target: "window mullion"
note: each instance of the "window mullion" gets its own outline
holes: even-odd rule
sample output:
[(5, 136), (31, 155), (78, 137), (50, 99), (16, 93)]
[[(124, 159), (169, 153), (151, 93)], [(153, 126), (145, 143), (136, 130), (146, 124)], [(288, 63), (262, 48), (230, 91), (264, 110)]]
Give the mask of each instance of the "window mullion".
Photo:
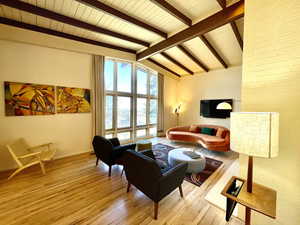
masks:
[(116, 95), (117, 91), (117, 63), (115, 59), (114, 62), (114, 86), (113, 90), (114, 94), (113, 103), (113, 121), (114, 135), (116, 138), (117, 134), (117, 119), (118, 121), (117, 114), (117, 93)]
[(146, 124), (147, 128), (146, 131), (146, 135), (149, 136), (149, 131), (150, 115), (150, 97), (149, 99), (150, 95), (150, 81), (149, 70), (147, 70), (147, 100), (146, 115)]
[(132, 88), (133, 86), (132, 95), (133, 95), (132, 100), (133, 103), (132, 108), (132, 116), (133, 114), (132, 121), (132, 139), (135, 140), (136, 138), (136, 134), (137, 116), (137, 69), (136, 65), (133, 65), (132, 80)]

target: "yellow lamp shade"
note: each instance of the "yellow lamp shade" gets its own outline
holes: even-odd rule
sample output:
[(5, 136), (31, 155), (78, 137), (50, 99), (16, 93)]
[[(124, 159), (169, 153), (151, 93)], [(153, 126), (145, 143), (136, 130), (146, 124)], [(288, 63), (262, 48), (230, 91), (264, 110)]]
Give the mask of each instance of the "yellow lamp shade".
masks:
[(279, 151), (279, 113), (273, 112), (232, 112), (231, 114), (230, 137), (230, 146), (232, 150), (240, 153), (245, 154), (252, 156), (269, 158), (276, 157)]

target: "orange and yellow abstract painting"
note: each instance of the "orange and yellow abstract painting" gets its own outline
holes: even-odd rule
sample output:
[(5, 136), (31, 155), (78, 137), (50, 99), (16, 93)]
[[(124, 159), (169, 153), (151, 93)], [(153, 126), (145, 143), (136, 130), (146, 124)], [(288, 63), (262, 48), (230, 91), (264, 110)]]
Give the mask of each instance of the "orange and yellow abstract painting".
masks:
[(48, 85), (43, 85), (26, 83), (8, 82), (4, 82), (5, 96), (5, 112), (6, 116), (17, 116), (40, 115), (47, 115), (55, 113), (55, 90), (54, 86)]
[(56, 94), (57, 92), (57, 113), (84, 113), (89, 112), (91, 111), (90, 102), (90, 90), (88, 89), (79, 88), (61, 87), (57, 87)]

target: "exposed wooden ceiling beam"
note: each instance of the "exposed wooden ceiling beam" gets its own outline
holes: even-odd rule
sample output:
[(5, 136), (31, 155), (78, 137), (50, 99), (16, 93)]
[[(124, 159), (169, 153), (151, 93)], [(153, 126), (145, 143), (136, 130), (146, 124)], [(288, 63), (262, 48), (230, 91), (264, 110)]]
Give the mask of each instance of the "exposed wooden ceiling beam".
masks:
[(230, 24), (237, 40), (240, 46), (241, 50), (243, 50), (243, 40), (240, 33), (239, 32), (238, 28), (236, 24), (236, 22), (231, 22)]
[(162, 57), (163, 56), (170, 61), (179, 67), (184, 70), (188, 73), (192, 75), (195, 73), (182, 64), (168, 54), (164, 52), (161, 52)]
[(147, 30), (155, 33), (159, 35), (164, 38), (167, 38), (167, 33), (163, 32), (160, 30), (154, 27), (135, 18), (128, 15), (101, 2), (96, 0), (75, 0), (85, 5), (87, 5), (98, 10), (104, 11), (105, 12), (113, 16), (121, 19), (127, 22), (131, 23)]
[(156, 65), (169, 72), (179, 77), (180, 77), (182, 76), (172, 70), (163, 65), (155, 60), (150, 58), (147, 59), (147, 60)]
[(217, 1), (219, 4), (223, 9), (226, 8), (227, 3), (226, 0), (217, 0)]
[(97, 46), (109, 48), (121, 51), (135, 54), (137, 52), (134, 50), (117, 46), (89, 39), (84, 38), (69, 34), (49, 29), (41, 27), (34, 25), (28, 24), (5, 18), (1, 17), (0, 18), (0, 23), (20, 28), (38, 32), (46, 34), (64, 38), (81, 42), (94, 45)]
[(206, 38), (204, 35), (202, 35), (198, 37), (202, 40), (202, 41), (207, 47), (211, 52), (224, 67), (224, 68), (228, 68), (228, 66), (223, 59), (215, 49)]
[(50, 19), (51, 19), (64, 23), (77, 27), (78, 27), (89, 30), (95, 32), (107, 35), (114, 37), (134, 43), (148, 47), (151, 45), (147, 42), (122, 34), (102, 28), (82, 21), (66, 16), (53, 12), (49, 10), (38, 7), (18, 0), (0, 0), (0, 3), (4, 5), (24, 11), (37, 15)]
[(244, 16), (244, 0), (242, 0), (224, 9), (209, 17), (174, 35), (168, 38), (137, 54), (137, 60), (139, 61), (145, 59), (168, 49), (172, 47), (180, 44), (184, 42), (192, 39), (196, 37), (204, 34), (215, 29), (242, 17)]
[[(243, 40), (240, 33), (239, 34), (238, 28), (235, 21), (234, 21), (230, 23), (231, 26), (235, 36), (241, 48), (242, 51), (243, 49)], [(222, 8), (223, 9), (225, 9), (227, 7), (226, 2), (226, 0), (217, 0), (217, 1)]]
[(205, 71), (208, 72), (209, 70), (206, 65), (205, 65), (189, 51), (182, 45), (178, 45), (177, 47), (187, 56), (201, 68)]
[[(204, 38), (203, 39), (201, 38), (205, 44), (216, 58), (223, 64), (225, 64), (224, 61), (214, 48), (203, 35), (200, 36)], [(226, 9), (226, 0), (216, 0), (218, 1), (220, 5), (223, 5)], [(191, 22), (192, 22), (189, 18), (182, 14), (181, 13), (181, 18), (185, 18)], [(176, 8), (169, 4), (169, 7), (173, 8), (173, 10), (177, 10)], [(162, 3), (166, 4), (166, 1), (164, 0), (160, 1), (157, 2), (162, 2)], [(167, 58), (168, 57), (163, 54), (166, 54), (162, 52), (161, 54)], [(193, 24), (189, 23), (191, 24), (186, 24), (190, 26)], [(188, 51), (186, 48), (185, 51)], [(224, 67), (227, 68), (227, 65)], [(171, 60), (172, 62), (172, 59), (168, 59)], [(181, 48), (183, 48), (182, 45)], [(161, 3), (156, 3), (159, 4)], [(154, 1), (156, 2), (158, 1)], [(178, 18), (177, 16), (176, 18)]]
[(158, 6), (159, 7), (166, 11), (170, 14), (172, 15), (182, 22), (189, 26), (193, 25), (192, 24), (192, 20), (186, 16), (170, 4), (167, 1), (163, 0), (149, 0)]

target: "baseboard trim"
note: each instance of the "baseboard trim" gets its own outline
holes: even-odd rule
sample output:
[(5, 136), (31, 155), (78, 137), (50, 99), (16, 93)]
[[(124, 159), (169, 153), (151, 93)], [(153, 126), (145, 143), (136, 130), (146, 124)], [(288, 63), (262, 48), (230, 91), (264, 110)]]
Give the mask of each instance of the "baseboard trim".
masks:
[[(91, 150), (93, 149), (87, 149), (89, 150), (77, 152), (73, 154), (69, 154), (61, 155), (57, 157), (53, 157), (55, 158), (51, 161), (54, 161), (67, 158), (80, 155), (89, 154), (93, 154), (95, 153)], [(17, 170), (17, 166), (12, 168), (1, 170), (0, 171), (0, 175), (3, 174), (7, 174), (5, 173), (13, 172), (16, 168)]]

